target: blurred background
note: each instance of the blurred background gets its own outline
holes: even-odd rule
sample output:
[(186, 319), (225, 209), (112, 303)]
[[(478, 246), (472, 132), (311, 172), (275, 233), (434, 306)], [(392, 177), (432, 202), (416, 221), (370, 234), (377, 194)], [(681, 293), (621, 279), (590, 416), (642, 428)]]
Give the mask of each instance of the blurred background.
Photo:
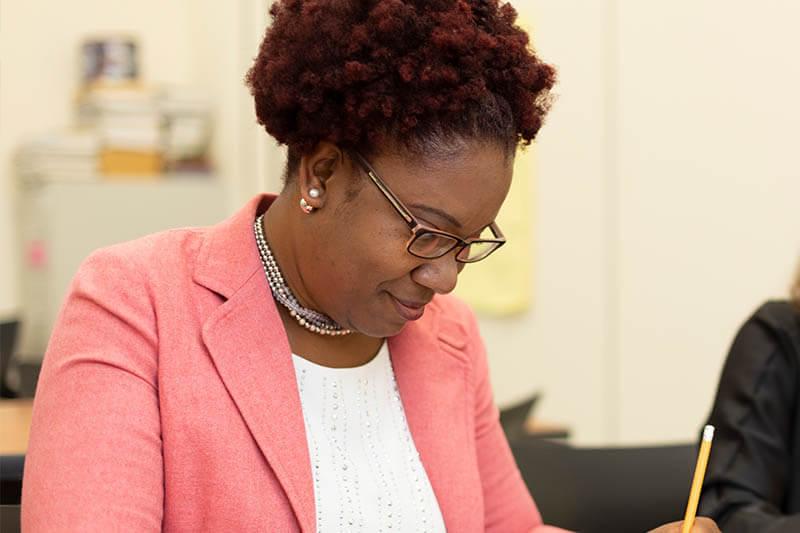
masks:
[[(505, 216), (523, 222), (503, 254), (526, 265), (513, 284), (488, 271), (487, 277), (523, 302), (512, 309), (480, 313), (498, 403), (505, 408), (538, 393), (534, 416), (566, 430), (572, 443), (594, 445), (684, 442), (694, 440), (709, 410), (725, 353), (739, 325), (764, 299), (784, 296), (800, 253), (800, 170), (796, 160), (800, 112), (800, 65), (798, 61), (800, 4), (787, 0), (755, 3), (611, 0), (520, 0), (513, 2), (530, 28), (539, 55), (559, 68), (558, 98), (534, 148), (527, 153)], [(7, 387), (31, 394), (52, 323), (77, 265), (94, 248), (170, 227), (211, 224), (225, 218), (256, 193), (278, 190), (284, 154), (256, 124), (252, 101), (243, 81), (268, 21), (268, 0), (153, 0), (0, 0), (0, 322), (20, 321)]]

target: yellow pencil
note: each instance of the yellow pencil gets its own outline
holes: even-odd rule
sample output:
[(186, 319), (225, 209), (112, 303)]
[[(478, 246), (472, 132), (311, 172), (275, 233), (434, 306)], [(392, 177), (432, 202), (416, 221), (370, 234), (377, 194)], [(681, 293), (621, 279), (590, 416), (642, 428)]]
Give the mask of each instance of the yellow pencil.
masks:
[(714, 432), (714, 426), (710, 425), (705, 425), (703, 432), (702, 439), (690, 492), (688, 502), (682, 527), (681, 533), (690, 533), (695, 520), (699, 499), (709, 456)]

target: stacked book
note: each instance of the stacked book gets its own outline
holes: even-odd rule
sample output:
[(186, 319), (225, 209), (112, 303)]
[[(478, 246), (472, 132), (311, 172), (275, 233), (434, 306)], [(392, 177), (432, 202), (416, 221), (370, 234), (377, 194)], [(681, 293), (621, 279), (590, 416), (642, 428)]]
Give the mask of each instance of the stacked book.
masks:
[(210, 111), (211, 107), (207, 94), (189, 87), (168, 87), (161, 94), (160, 106), (165, 123), (164, 157), (169, 170), (177, 172), (183, 171), (206, 172), (210, 171), (209, 150), (211, 134)]
[(159, 97), (155, 91), (136, 87), (118, 88), (109, 87), (90, 90), (80, 97), (78, 112), (78, 122), (80, 127), (91, 128), (96, 132), (102, 147), (99, 156), (99, 170), (105, 176), (153, 176), (160, 175), (163, 169), (164, 137), (164, 121), (159, 106)]
[(18, 160), (18, 168), (23, 180), (54, 181), (83, 181), (118, 177), (135, 178), (164, 176), (164, 171), (175, 172), (207, 173), (211, 170), (209, 151), (211, 135), (210, 102), (205, 94), (191, 88), (146, 89), (134, 84), (121, 86), (96, 86), (83, 92), (78, 99), (77, 128), (71, 131), (48, 134), (33, 140), (21, 149)]
[(18, 154), (17, 167), (20, 177), (26, 182), (53, 181), (91, 181), (97, 179), (98, 171), (98, 158), (101, 146), (97, 136), (94, 132), (66, 131), (44, 135), (34, 139), (23, 146)]

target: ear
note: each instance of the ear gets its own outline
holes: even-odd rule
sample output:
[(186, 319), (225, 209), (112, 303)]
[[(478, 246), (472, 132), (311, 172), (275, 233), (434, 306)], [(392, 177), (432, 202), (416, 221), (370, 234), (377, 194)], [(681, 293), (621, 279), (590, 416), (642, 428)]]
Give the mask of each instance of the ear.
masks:
[(306, 204), (316, 210), (323, 208), (328, 200), (327, 188), (330, 180), (338, 169), (342, 168), (346, 160), (344, 154), (340, 148), (334, 144), (327, 141), (321, 141), (312, 152), (302, 157), (299, 166), (297, 176), (297, 187), (299, 195), (298, 201), (305, 200)]

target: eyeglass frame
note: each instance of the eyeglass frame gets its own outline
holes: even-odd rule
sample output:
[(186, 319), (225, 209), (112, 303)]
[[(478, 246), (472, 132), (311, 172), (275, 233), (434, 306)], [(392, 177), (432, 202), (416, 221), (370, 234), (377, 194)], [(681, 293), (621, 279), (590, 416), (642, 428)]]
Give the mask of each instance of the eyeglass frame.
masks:
[[(463, 264), (475, 263), (483, 260), (490, 256), (508, 241), (494, 220), (483, 229), (489, 228), (494, 235), (495, 239), (484, 239), (474, 238), (464, 239), (454, 234), (434, 228), (420, 222), (390, 189), (367, 160), (358, 151), (348, 150), (370, 179), (398, 213), (405, 221), (412, 233), (406, 244), (406, 251), (417, 258), (431, 260), (441, 258), (458, 249), (455, 255), (456, 261)], [(424, 234), (431, 234), (443, 236), (454, 240), (453, 246), (441, 254), (434, 257), (425, 257), (413, 252), (410, 247)], [(458, 258), (462, 251), (475, 243), (490, 243), (497, 244), (487, 254), (473, 261), (468, 261)]]

